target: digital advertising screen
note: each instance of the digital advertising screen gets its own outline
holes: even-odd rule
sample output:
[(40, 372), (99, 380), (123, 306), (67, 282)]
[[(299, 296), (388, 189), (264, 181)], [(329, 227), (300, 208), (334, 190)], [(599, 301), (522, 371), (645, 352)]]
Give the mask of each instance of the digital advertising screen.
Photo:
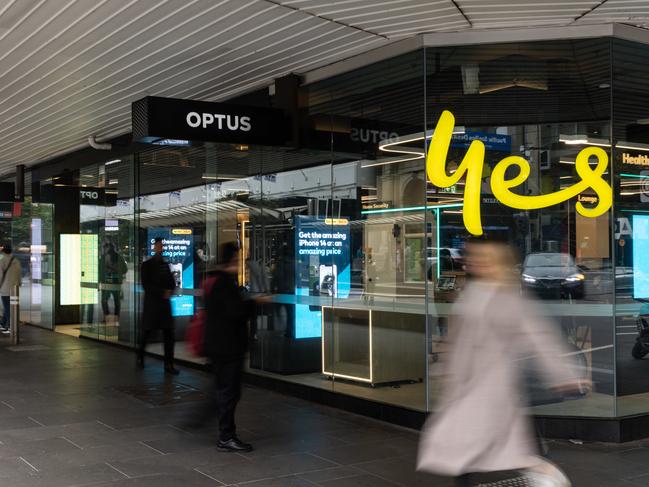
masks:
[(153, 247), (156, 238), (161, 238), (163, 245), (163, 256), (167, 261), (176, 281), (176, 294), (171, 299), (172, 315), (176, 317), (187, 316), (194, 316), (194, 296), (180, 294), (182, 289), (194, 289), (194, 264), (193, 260), (194, 248), (193, 229), (168, 227), (152, 227), (147, 230), (147, 237), (149, 244), (148, 252), (150, 256), (154, 255)]
[(94, 234), (60, 234), (60, 248), (66, 250), (60, 252), (60, 276), (61, 282), (60, 305), (98, 304), (98, 236)]
[(649, 253), (649, 215), (633, 215), (632, 220), (633, 254), (633, 295), (634, 299), (645, 299), (649, 298), (649, 259), (646, 258)]
[(349, 222), (345, 219), (325, 219), (308, 216), (298, 216), (296, 220), (295, 239), (295, 250), (296, 276), (295, 291), (296, 295), (323, 298), (316, 301), (318, 305), (295, 304), (295, 339), (322, 337), (322, 303), (327, 303), (327, 298), (348, 298), (351, 289), (350, 244)]

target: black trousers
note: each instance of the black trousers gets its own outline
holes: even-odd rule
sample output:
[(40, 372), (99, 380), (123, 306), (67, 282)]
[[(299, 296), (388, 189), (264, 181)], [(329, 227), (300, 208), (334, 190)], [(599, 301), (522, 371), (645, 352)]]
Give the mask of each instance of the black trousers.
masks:
[(208, 395), (208, 399), (198, 410), (194, 412), (189, 422), (194, 427), (199, 427), (215, 416), (219, 419), (219, 440), (226, 441), (236, 436), (236, 428), (235, 417), (236, 409), (241, 397), (241, 391), (243, 360), (235, 360), (226, 362), (218, 361), (211, 364), (213, 376), (213, 387)]
[(10, 324), (10, 296), (1, 296), (3, 311), (2, 320), (0, 321), (0, 325), (4, 328), (9, 328)]
[(110, 315), (109, 302), (110, 297), (112, 296), (114, 305), (114, 315), (119, 316), (121, 312), (121, 290), (107, 290), (105, 289), (101, 291), (101, 301), (102, 309), (104, 316)]
[[(162, 329), (164, 344), (164, 361), (166, 365), (172, 365), (174, 358), (175, 337), (174, 328), (165, 328)], [(152, 333), (153, 333), (157, 330), (142, 330), (141, 333), (138, 353), (138, 357), (143, 361), (147, 343)]]
[(219, 422), (219, 440), (226, 441), (236, 436), (236, 431), (235, 416), (236, 408), (241, 398), (241, 389), (243, 362), (242, 360), (213, 364), (213, 370), (215, 378), (215, 387), (214, 389), (216, 410)]

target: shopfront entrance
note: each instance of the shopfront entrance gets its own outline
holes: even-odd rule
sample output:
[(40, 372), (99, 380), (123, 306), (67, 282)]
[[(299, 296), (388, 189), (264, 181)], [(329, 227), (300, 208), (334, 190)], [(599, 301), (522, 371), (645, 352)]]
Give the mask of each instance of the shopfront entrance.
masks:
[[(547, 318), (555, 324), (583, 376), (594, 381), (593, 393), (564, 402), (539, 396), (533, 411), (547, 420), (573, 424), (576, 418), (598, 418), (603, 425), (648, 413), (649, 386), (642, 361), (633, 356), (638, 320), (649, 294), (642, 263), (647, 239), (646, 153), (649, 149), (645, 101), (624, 71), (644, 80), (643, 43), (588, 36), (581, 39), (433, 47), (407, 52), (331, 76), (311, 76), (301, 85), (293, 78), (293, 98), (262, 90), (229, 105), (147, 97), (134, 105), (133, 133), (107, 153), (88, 151), (33, 170), (20, 225), (11, 231), (27, 244), (30, 265), (21, 299), (29, 321), (48, 327), (62, 327), (84, 337), (134, 346), (139, 330), (142, 291), (139, 282), (139, 265), (151, 255), (151, 240), (161, 236), (178, 288), (173, 300), (179, 359), (201, 362), (187, 353), (182, 342), (186, 325), (201, 303), (200, 284), (223, 242), (236, 242), (242, 248), (238, 282), (249, 292), (270, 293), (272, 302), (260, 308), (250, 327), (249, 380), (405, 424), (418, 425), (438, 401), (448, 336), (452, 332), (451, 305), (465, 285), (464, 242), (477, 228), (467, 228), (467, 220), (479, 218), (482, 232), (508, 242), (521, 256), (513, 271), (522, 292), (538, 298)], [(589, 187), (577, 195), (534, 208), (504, 202), (492, 182), (515, 179), (516, 167), (500, 172), (498, 164), (511, 155), (531, 169), (512, 191), (515, 197), (564, 194), (590, 172), (576, 163), (585, 149), (596, 147), (609, 163), (598, 177), (612, 192), (612, 202), (603, 213), (587, 214), (609, 195)], [(449, 129), (444, 165), (451, 184), (433, 184), (425, 161), (436, 125), (446, 110), (456, 119)], [(463, 160), (475, 140), (484, 145), (481, 172), (468, 189)], [(473, 196), (471, 215), (465, 215), (467, 191)], [(596, 171), (600, 157), (587, 160), (591, 172)]]

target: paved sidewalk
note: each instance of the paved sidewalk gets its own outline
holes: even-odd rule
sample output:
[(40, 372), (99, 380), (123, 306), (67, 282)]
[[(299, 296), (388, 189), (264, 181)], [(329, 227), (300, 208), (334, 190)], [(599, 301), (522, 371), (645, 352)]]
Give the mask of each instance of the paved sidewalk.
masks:
[[(160, 362), (150, 359), (144, 372), (135, 368), (132, 354), (116, 348), (28, 327), (23, 332), (24, 344), (11, 351), (7, 340), (0, 339), (0, 487), (58, 487), (69, 486), (134, 487), (281, 486), (379, 487), (384, 486), (451, 486), (450, 481), (413, 472), (418, 436), (413, 432), (297, 399), (254, 388), (246, 388), (238, 419), (241, 438), (254, 444), (257, 450), (247, 455), (218, 453), (214, 447), (215, 425), (193, 434), (182, 429), (184, 414), (202, 399), (200, 391), (208, 377), (198, 371), (183, 369), (181, 375), (170, 380), (163, 375)], [(550, 455), (567, 469), (576, 487), (649, 486), (649, 441), (623, 445), (574, 445), (568, 442), (552, 442)]]

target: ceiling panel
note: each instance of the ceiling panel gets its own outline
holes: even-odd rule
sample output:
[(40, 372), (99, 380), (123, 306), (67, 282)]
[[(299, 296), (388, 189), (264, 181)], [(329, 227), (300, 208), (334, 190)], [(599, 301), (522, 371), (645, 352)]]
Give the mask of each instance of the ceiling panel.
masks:
[(148, 94), (219, 101), (272, 83), (273, 79), (289, 73), (303, 73), (404, 38), (427, 32), (459, 31), (477, 28), (540, 25), (562, 25), (617, 21), (645, 27), (649, 26), (649, 0), (582, 0), (576, 1), (496, 0), (155, 0), (0, 0), (0, 174), (10, 172), (16, 164), (33, 164), (85, 146), (88, 135), (104, 138), (130, 132), (130, 103)]

